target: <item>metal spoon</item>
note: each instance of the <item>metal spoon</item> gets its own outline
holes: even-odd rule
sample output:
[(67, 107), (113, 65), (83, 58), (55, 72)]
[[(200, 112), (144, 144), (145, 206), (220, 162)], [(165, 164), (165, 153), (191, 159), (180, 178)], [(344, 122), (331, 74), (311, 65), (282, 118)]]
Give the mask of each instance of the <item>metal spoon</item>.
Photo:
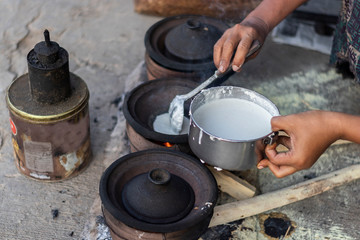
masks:
[[(182, 95), (176, 95), (175, 97), (170, 104), (170, 106), (168, 112), (170, 116), (170, 121), (171, 127), (174, 132), (178, 133), (181, 131), (183, 122), (184, 114), (184, 102), (194, 96), (199, 92), (210, 84), (215, 80), (218, 78), (220, 78), (229, 72), (232, 68), (230, 63), (228, 68), (225, 72), (221, 73), (220, 71), (216, 70), (214, 74), (209, 78), (189, 93)], [(261, 46), (261, 45), (258, 40), (254, 41), (249, 51), (246, 56), (245, 60), (246, 60), (258, 50)]]

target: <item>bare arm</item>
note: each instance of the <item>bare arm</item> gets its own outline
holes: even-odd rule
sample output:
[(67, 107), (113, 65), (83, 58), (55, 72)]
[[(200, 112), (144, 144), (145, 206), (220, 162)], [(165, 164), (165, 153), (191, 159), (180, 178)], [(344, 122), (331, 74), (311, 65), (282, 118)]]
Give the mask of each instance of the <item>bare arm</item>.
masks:
[(339, 139), (349, 140), (350, 141), (360, 144), (360, 116), (356, 116), (338, 113), (338, 119), (341, 131), (341, 135), (340, 135)]
[(266, 37), (270, 31), (288, 15), (307, 0), (263, 0), (256, 9), (255, 9), (240, 23), (227, 30), (214, 46), (214, 63), (221, 72), (225, 71), (229, 65), (232, 56), (235, 50), (236, 52), (233, 60), (232, 67), (234, 71), (240, 71), (242, 64), (244, 63), (245, 57), (250, 48), (253, 41), (258, 40), (262, 45), (264, 42)]
[[(287, 133), (289, 137), (280, 137), (276, 144), (266, 147), (266, 154), (268, 158), (261, 160), (258, 164), (258, 168), (269, 167), (276, 177), (283, 177), (292, 174), (300, 170), (310, 168), (327, 148), (334, 142), (339, 139), (348, 140), (360, 144), (360, 117), (343, 113), (323, 111), (310, 111), (305, 113), (294, 114), (286, 116), (274, 117), (271, 122), (273, 131), (283, 130)], [(277, 144), (282, 144), (287, 147), (290, 151), (278, 153), (276, 149)]]

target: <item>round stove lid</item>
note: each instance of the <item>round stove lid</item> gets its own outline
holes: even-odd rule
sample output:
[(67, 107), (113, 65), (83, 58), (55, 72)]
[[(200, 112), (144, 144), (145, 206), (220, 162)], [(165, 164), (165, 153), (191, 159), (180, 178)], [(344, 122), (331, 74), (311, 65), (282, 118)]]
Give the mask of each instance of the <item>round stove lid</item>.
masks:
[(150, 170), (148, 173), (140, 174), (134, 177), (128, 182), (125, 185), (122, 192), (122, 201), (126, 210), (134, 217), (142, 221), (159, 224), (169, 223), (178, 221), (187, 215), (193, 207), (194, 203), (194, 192), (188, 183), (178, 176), (171, 174), (166, 170), (161, 168)]
[(222, 21), (214, 18), (204, 16), (192, 15), (180, 15), (165, 18), (151, 26), (147, 31), (145, 37), (145, 44), (146, 50), (151, 59), (158, 64), (166, 68), (178, 71), (187, 72), (202, 71), (210, 69), (216, 69), (213, 63), (212, 54), (213, 56), (213, 46), (229, 26)]
[(212, 58), (213, 47), (217, 40), (221, 37), (222, 33), (219, 29), (207, 23), (202, 22), (201, 19), (189, 18), (187, 21), (180, 25), (175, 27), (169, 31), (165, 38), (165, 46), (167, 51), (173, 55), (184, 60), (199, 60)]
[[(180, 231), (203, 224), (207, 227), (215, 205), (217, 197), (217, 185), (215, 180), (210, 171), (197, 159), (191, 156), (178, 151), (174, 151), (166, 149), (152, 149), (141, 151), (128, 154), (113, 162), (105, 171), (100, 181), (99, 190), (101, 200), (104, 209), (109, 212), (116, 222), (121, 222), (132, 228), (153, 233), (167, 233)], [(147, 175), (151, 169), (162, 168), (171, 173), (171, 183), (174, 175), (184, 180), (192, 189), (194, 196), (194, 204), (188, 204), (191, 208), (190, 212), (180, 220), (169, 223), (157, 224), (140, 220), (129, 213), (123, 204), (122, 193), (125, 185), (138, 175), (145, 174), (145, 180), (149, 183)], [(169, 205), (176, 205), (178, 201), (170, 203), (167, 201)], [(135, 199), (145, 195), (140, 195), (134, 194)], [(183, 206), (176, 211), (188, 208)], [(190, 203), (186, 200), (180, 201)], [(148, 201), (154, 198), (149, 198)], [(145, 202), (147, 200), (141, 199)]]

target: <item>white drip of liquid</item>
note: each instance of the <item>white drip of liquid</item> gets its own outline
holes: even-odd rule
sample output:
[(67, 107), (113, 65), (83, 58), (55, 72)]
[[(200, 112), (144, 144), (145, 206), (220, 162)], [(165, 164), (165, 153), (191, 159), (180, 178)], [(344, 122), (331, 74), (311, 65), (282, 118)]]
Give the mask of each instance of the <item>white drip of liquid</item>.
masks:
[(257, 104), (247, 100), (232, 98), (226, 98), (206, 103), (195, 110), (193, 117), (194, 121), (205, 131), (217, 137), (230, 140), (251, 140), (263, 137), (271, 132), (271, 124), (270, 124), (272, 116), (267, 110)]
[(154, 122), (153, 123), (153, 129), (157, 132), (170, 135), (175, 135), (188, 134), (189, 128), (189, 119), (185, 117), (184, 117), (183, 121), (182, 130), (178, 133), (172, 130), (170, 121), (170, 117), (169, 113), (163, 113), (165, 114), (161, 114), (156, 117)]

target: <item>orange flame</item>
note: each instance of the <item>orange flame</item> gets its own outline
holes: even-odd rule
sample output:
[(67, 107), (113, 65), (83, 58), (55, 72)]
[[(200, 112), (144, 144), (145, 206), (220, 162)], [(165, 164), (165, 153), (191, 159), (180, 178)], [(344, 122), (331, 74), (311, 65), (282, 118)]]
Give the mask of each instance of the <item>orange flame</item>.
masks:
[(164, 142), (163, 145), (169, 148), (173, 146), (175, 145), (168, 142)]

